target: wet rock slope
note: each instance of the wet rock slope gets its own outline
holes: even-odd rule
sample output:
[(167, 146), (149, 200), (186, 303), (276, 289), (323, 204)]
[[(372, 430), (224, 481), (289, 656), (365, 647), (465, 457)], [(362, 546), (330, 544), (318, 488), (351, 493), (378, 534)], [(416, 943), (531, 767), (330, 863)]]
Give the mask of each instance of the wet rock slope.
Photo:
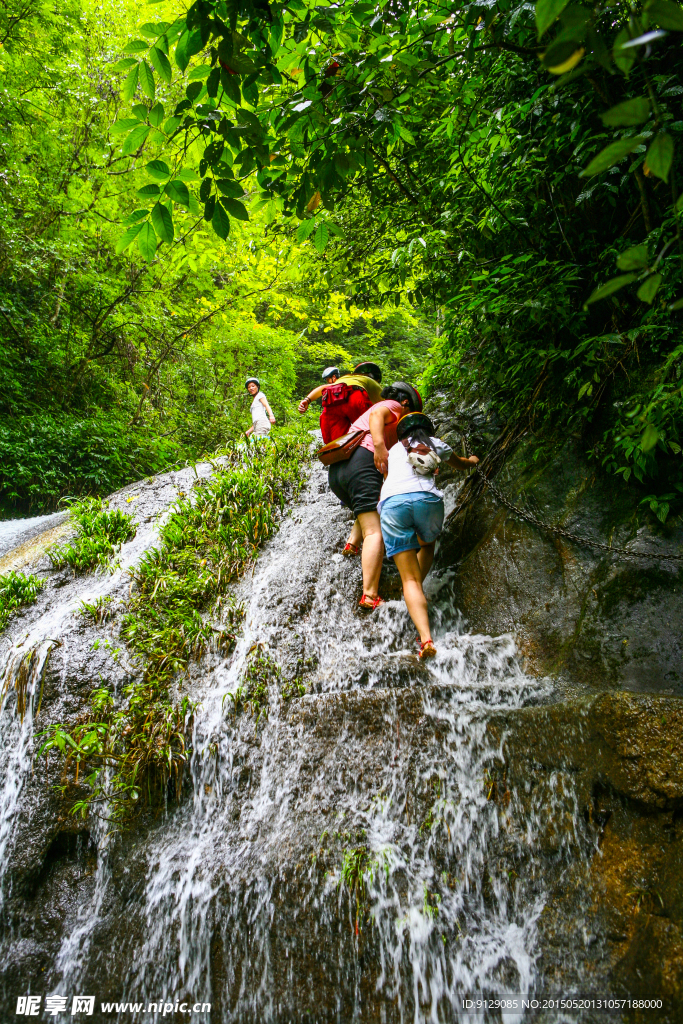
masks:
[[(138, 1020), (161, 1020), (156, 1001), (208, 1001), (214, 1022), (457, 1021), (464, 997), (509, 994), (629, 994), (662, 999), (671, 1024), (683, 1014), (683, 776), (680, 771), (683, 715), (674, 680), (665, 694), (596, 667), (571, 675), (560, 628), (555, 665), (549, 632), (534, 631), (515, 605), (487, 618), (489, 589), (503, 587), (489, 563), (474, 566), (488, 543), (502, 561), (519, 557), (520, 537), (480, 520), (474, 547), (463, 533), (449, 534), (429, 586), (439, 655), (422, 666), (394, 573), (385, 566), (383, 590), (392, 600), (367, 619), (359, 612), (360, 566), (339, 554), (350, 519), (327, 489), (323, 468), (313, 467), (306, 491), (235, 592), (247, 611), (237, 649), (227, 658), (214, 651), (178, 683), (200, 706), (193, 722), (191, 763), (180, 800), (141, 815), (130, 829), (114, 833), (103, 818), (74, 819), (55, 785), (60, 778), (35, 759), (35, 731), (53, 720), (77, 720), (95, 684), (117, 692), (140, 670), (117, 639), (117, 623), (131, 584), (125, 572), (155, 540), (155, 516), (193, 482), (191, 471), (126, 489), (113, 497), (113, 505), (135, 511), (141, 526), (135, 539), (123, 547), (118, 571), (75, 580), (36, 564), (50, 579), (37, 604), (12, 620), (1, 641), (6, 690), (2, 707), (2, 999), (8, 1008), (24, 993), (97, 993), (96, 1019), (117, 1019), (101, 1010), (101, 1001), (130, 1000), (145, 1004)], [(88, 625), (78, 613), (79, 601), (110, 593), (118, 613), (104, 626)], [(257, 664), (268, 699), (251, 709), (231, 698)], [(23, 664), (26, 712), (18, 715), (16, 677)]]

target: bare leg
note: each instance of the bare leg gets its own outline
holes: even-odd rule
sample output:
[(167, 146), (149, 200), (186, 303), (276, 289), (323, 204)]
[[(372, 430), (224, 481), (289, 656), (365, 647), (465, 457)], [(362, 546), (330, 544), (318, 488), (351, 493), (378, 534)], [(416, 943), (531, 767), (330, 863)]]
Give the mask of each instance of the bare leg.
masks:
[(355, 547), (360, 548), (362, 542), (363, 536), (358, 517), (354, 522), (351, 532), (346, 543)]
[(394, 560), (402, 579), (404, 598), (410, 615), (419, 633), (422, 644), (431, 637), (429, 619), (426, 599), (422, 587), (422, 574), (417, 552), (412, 550), (394, 554)]
[(426, 577), (433, 563), (436, 542), (426, 543), (421, 540), (418, 534), (418, 541), (421, 546), (417, 555), (417, 559), (420, 569), (423, 582)]
[(373, 511), (359, 514), (357, 521), (362, 532), (363, 544), (361, 560), (363, 580), (363, 592), (370, 597), (376, 597), (378, 593), (378, 587), (384, 553), (384, 545), (382, 537), (379, 514)]

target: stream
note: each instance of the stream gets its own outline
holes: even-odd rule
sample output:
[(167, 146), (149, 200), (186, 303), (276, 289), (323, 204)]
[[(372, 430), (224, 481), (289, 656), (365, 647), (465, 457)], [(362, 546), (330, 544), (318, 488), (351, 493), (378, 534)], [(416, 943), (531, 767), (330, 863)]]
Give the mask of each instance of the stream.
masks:
[[(557, 778), (542, 803), (507, 787), (502, 771), (501, 740), (487, 727), (491, 718), (552, 699), (552, 681), (529, 677), (519, 665), (512, 636), (472, 636), (451, 602), (449, 569), (427, 580), (438, 657), (423, 665), (416, 656), (415, 635), (392, 570), (385, 568), (386, 604), (366, 619), (357, 608), (361, 566), (339, 554), (349, 526), (349, 515), (327, 489), (324, 470), (316, 465), (304, 493), (235, 592), (247, 610), (241, 639), (229, 659), (214, 653), (192, 671), (186, 692), (198, 702), (183, 800), (118, 836), (96, 819), (70, 856), (73, 868), (55, 944), (44, 968), (45, 994), (97, 993), (97, 1000), (130, 1000), (144, 1005), (135, 1020), (184, 1019), (179, 1011), (164, 1017), (162, 1003), (211, 1002), (211, 1022), (447, 1022), (464, 1019), (462, 1000), (548, 991), (549, 980), (540, 972), (538, 921), (549, 899), (549, 878), (583, 856), (593, 842), (566, 780)], [(32, 771), (34, 718), (46, 658), (58, 639), (65, 691), (69, 660), (93, 638), (84, 630), (67, 642), (62, 633), (84, 595), (125, 592), (124, 571), (154, 539), (153, 525), (123, 548), (120, 571), (69, 583), (3, 652), (6, 691), (2, 707), (0, 864), (20, 855), (13, 826)], [(285, 702), (274, 669), (267, 717), (233, 713), (231, 698), (255, 652), (279, 665), (285, 678), (302, 679), (308, 693)], [(564, 827), (550, 859), (540, 838), (557, 810)], [(26, 675), (23, 720), (12, 680), (20, 663)], [(25, 941), (15, 917), (1, 954), (7, 970), (9, 944)], [(123, 659), (108, 669), (115, 689), (132, 669)], [(112, 1012), (101, 1020), (132, 1020), (130, 1011)]]

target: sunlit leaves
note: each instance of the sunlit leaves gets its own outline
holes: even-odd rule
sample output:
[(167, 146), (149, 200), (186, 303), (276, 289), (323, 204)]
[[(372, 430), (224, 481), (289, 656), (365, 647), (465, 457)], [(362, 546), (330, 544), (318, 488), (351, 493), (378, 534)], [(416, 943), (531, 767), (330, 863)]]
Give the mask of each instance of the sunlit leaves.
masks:
[(581, 176), (590, 177), (600, 173), (610, 168), (620, 161), (637, 147), (645, 141), (641, 136), (637, 136), (627, 139), (622, 139), (610, 144), (599, 154), (592, 160), (581, 174)]
[(137, 236), (137, 242), (138, 248), (143, 258), (147, 262), (151, 262), (156, 252), (157, 246), (157, 240), (155, 232), (150, 222), (146, 221), (141, 226), (140, 232)]
[(146, 60), (142, 60), (139, 66), (139, 82), (142, 92), (151, 99), (154, 99), (155, 93), (155, 86), (153, 72)]
[(151, 129), (148, 125), (142, 124), (138, 124), (130, 133), (127, 137), (123, 145), (122, 151), (124, 155), (128, 155), (137, 151), (146, 139)]
[(121, 90), (124, 101), (129, 102), (133, 97), (137, 88), (139, 75), (139, 64), (136, 63), (134, 67), (132, 67), (124, 82)]
[(170, 83), (172, 78), (172, 69), (168, 58), (162, 50), (156, 47), (152, 47), (149, 52), (149, 59), (160, 78), (165, 82)]
[(137, 190), (137, 195), (143, 198), (156, 197), (161, 194), (161, 190), (159, 186), (155, 184), (149, 183)]
[(328, 226), (323, 220), (316, 230), (313, 239), (313, 243), (317, 251), (321, 253), (325, 248), (328, 242), (330, 233)]
[(158, 160), (154, 160), (147, 164), (145, 169), (150, 176), (160, 180), (170, 177), (170, 169), (164, 161)]
[(151, 109), (149, 113), (149, 120), (153, 127), (158, 128), (161, 124), (163, 120), (165, 111), (163, 105), (158, 101)]
[(302, 243), (305, 241), (316, 228), (316, 222), (313, 218), (302, 221), (298, 226), (296, 234), (297, 242)]
[(135, 53), (148, 50), (149, 44), (139, 39), (130, 41), (123, 49), (123, 52), (130, 53)]
[(664, 132), (660, 132), (655, 138), (648, 150), (645, 162), (645, 171), (660, 178), (666, 183), (673, 159), (674, 151), (674, 144), (672, 136)]
[(134, 128), (140, 124), (137, 118), (124, 118), (111, 125), (109, 129), (110, 134), (114, 136), (127, 133), (133, 128)]
[(116, 254), (121, 254), (132, 242), (135, 239), (142, 228), (142, 224), (138, 223), (129, 227), (118, 240), (115, 248)]

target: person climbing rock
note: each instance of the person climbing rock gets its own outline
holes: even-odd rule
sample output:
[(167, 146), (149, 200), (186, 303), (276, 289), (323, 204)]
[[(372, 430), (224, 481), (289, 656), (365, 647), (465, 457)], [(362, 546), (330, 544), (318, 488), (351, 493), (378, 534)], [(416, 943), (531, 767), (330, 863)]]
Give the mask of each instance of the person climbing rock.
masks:
[(381, 400), (381, 369), (373, 362), (364, 362), (357, 365), (351, 374), (339, 375), (338, 367), (328, 367), (323, 374), (324, 384), (313, 390), (299, 403), (298, 410), (300, 414), (306, 413), (312, 401), (322, 398), (322, 410), (320, 418), (320, 427), (325, 445), (349, 432), (352, 422), (373, 405)]
[(378, 588), (384, 550), (379, 516), (377, 509), (384, 474), (386, 470), (389, 451), (396, 442), (396, 425), (405, 412), (421, 410), (422, 400), (416, 389), (403, 382), (396, 382), (381, 392), (382, 400), (367, 410), (350, 425), (350, 431), (363, 430), (368, 432), (349, 459), (329, 466), (329, 487), (355, 515), (356, 520), (343, 552), (357, 554), (362, 542), (361, 560), (363, 580), (363, 592), (359, 605), (366, 610), (373, 610), (383, 602), (378, 593)]
[(437, 438), (431, 420), (421, 412), (411, 412), (401, 417), (395, 428), (397, 443), (389, 450), (387, 471), (380, 495), (379, 510), (383, 540), (388, 556), (393, 558), (401, 577), (404, 598), (411, 618), (419, 633), (419, 658), (434, 657), (436, 650), (431, 635), (427, 604), (422, 584), (433, 562), (435, 543), (442, 530), (444, 514), (443, 494), (437, 488), (435, 480), (441, 462), (462, 470), (478, 464), (477, 456), (463, 458), (455, 454), (449, 446)]
[(270, 433), (271, 425), (276, 422), (266, 396), (260, 389), (260, 381), (253, 376), (245, 382), (246, 389), (253, 398), (250, 408), (252, 420), (252, 426), (245, 432), (246, 436), (265, 437)]

